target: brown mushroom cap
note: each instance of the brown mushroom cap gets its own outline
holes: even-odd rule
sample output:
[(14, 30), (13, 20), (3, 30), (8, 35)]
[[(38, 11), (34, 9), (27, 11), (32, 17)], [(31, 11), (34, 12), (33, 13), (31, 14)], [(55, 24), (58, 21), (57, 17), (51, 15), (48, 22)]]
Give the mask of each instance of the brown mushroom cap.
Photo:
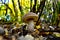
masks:
[(34, 14), (36, 13), (30, 12), (29, 13), (24, 15), (22, 19), (24, 23), (25, 21), (27, 24), (30, 20), (37, 21), (38, 19), (38, 15)]

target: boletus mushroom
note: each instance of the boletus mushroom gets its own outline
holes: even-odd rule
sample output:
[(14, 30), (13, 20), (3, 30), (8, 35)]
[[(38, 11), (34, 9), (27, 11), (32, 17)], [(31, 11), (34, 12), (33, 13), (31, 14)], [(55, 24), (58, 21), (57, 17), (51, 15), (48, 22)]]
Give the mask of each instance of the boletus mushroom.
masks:
[(25, 14), (22, 19), (24, 21), (22, 22), (28, 23), (28, 26), (27, 27), (29, 31), (34, 31), (34, 21), (35, 23), (38, 19), (38, 15), (32, 12), (28, 12), (30, 13)]

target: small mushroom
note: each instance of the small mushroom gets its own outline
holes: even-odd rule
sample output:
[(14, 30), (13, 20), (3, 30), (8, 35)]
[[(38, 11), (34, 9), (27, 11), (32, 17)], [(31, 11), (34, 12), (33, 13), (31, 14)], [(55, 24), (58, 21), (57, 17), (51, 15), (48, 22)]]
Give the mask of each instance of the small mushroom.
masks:
[(28, 14), (24, 15), (22, 19), (24, 21), (22, 22), (28, 23), (28, 26), (27, 27), (29, 31), (34, 31), (34, 21), (35, 23), (38, 19), (38, 15), (34, 14), (36, 13), (30, 12)]

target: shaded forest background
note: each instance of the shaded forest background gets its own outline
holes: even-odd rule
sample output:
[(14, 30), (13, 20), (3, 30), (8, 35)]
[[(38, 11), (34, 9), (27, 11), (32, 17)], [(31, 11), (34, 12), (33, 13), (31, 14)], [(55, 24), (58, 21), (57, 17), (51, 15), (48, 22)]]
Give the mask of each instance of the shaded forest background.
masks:
[[(59, 5), (60, 5), (60, 1), (59, 0), (0, 0), (0, 20), (5, 22), (19, 22), (19, 23), (22, 23), (22, 17), (25, 14), (29, 12), (34, 12), (34, 13), (38, 14), (39, 18), (37, 21), (39, 21), (40, 18), (44, 18), (46, 21), (48, 21), (54, 24), (56, 24), (56, 19), (57, 19), (59, 13), (60, 6)], [(49, 16), (51, 16), (50, 18)], [(50, 14), (52, 14), (50, 15)], [(51, 15), (52, 15), (52, 16)]]

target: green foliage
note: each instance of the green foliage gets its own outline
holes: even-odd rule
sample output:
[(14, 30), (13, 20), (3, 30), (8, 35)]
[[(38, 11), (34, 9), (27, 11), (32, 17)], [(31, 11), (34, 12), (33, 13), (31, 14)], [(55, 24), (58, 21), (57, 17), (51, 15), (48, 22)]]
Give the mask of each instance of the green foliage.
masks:
[[(34, 5), (34, 0), (20, 0), (20, 4), (19, 4), (21, 6), (22, 10), (19, 9), (19, 7), (17, 5), (18, 5), (17, 3), (19, 2), (16, 0), (16, 3), (15, 0), (14, 0), (15, 8), (17, 6), (17, 9), (15, 9), (15, 11), (14, 11), (14, 6), (13, 6), (13, 3), (12, 0), (10, 0), (10, 1), (8, 5), (12, 9), (12, 13), (10, 12), (11, 10), (8, 9), (8, 12), (10, 14), (10, 17), (11, 17), (10, 21), (15, 21), (15, 18), (17, 18), (17, 21), (21, 23), (22, 22), (22, 17), (24, 14), (28, 13), (31, 9), (30, 8), (33, 8)], [(57, 3), (58, 7), (57, 9), (58, 11), (54, 13), (53, 12), (51, 8), (53, 7), (53, 5), (51, 1), (49, 1), (48, 0), (45, 2), (45, 10), (42, 11), (46, 11), (46, 14), (42, 14), (42, 16), (44, 15), (44, 17), (46, 20), (51, 20), (49, 18), (46, 17), (49, 15), (50, 13), (55, 14), (53, 15), (53, 20), (52, 21), (54, 21), (57, 18), (57, 12), (60, 13), (60, 2)], [(1, 12), (0, 16), (4, 16), (5, 17), (6, 10), (4, 11), (2, 9), (6, 9), (6, 5), (5, 4), (4, 5), (0, 6), (0, 9), (1, 11), (0, 12)], [(37, 0), (37, 3), (36, 3), (36, 11), (37, 11), (37, 9), (39, 7), (40, 3), (42, 0)], [(32, 7), (31, 6), (30, 4), (31, 4), (31, 1), (32, 1)], [(3, 17), (2, 19), (6, 20)], [(11, 15), (13, 14), (14, 16)], [(19, 11), (19, 10), (21, 10)], [(3, 12), (5, 12), (3, 13)], [(17, 12), (16, 11), (17, 11)], [(16, 12), (16, 13), (15, 13)]]
[(58, 8), (57, 12), (60, 13), (60, 2), (57, 2), (57, 10)]

